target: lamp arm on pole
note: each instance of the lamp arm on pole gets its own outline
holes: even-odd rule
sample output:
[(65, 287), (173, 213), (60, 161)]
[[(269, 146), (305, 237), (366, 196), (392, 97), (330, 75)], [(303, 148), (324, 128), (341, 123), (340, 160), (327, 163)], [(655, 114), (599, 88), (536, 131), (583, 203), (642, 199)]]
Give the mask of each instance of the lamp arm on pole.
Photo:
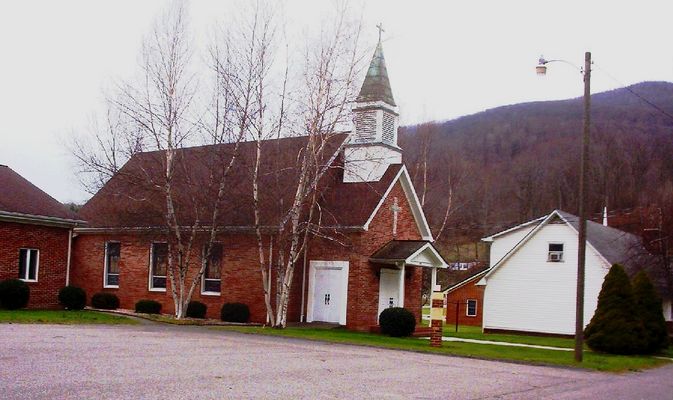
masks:
[(548, 60), (543, 57), (540, 57), (538, 61), (538, 66), (543, 66), (549, 63), (559, 62), (562, 63), (566, 64), (572, 67), (581, 73), (584, 74), (585, 70), (581, 67), (573, 63), (563, 59), (554, 59)]

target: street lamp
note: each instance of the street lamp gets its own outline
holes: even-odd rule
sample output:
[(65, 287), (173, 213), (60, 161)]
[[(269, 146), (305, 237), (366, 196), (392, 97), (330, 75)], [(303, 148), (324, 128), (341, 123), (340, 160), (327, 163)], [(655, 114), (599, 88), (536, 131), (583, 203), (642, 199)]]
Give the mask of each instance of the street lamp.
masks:
[[(579, 228), (578, 253), (576, 308), (575, 343), (575, 360), (580, 363), (583, 359), (584, 299), (585, 275), (586, 235), (586, 187), (588, 171), (588, 164), (589, 160), (588, 156), (590, 132), (590, 96), (591, 56), (591, 52), (585, 52), (585, 63), (584, 68), (580, 70), (583, 76), (584, 84), (584, 114), (580, 169), (579, 194)], [(566, 63), (575, 66), (565, 60), (547, 60), (541, 57), (536, 68), (537, 75), (545, 75), (547, 69), (546, 64), (557, 61)]]

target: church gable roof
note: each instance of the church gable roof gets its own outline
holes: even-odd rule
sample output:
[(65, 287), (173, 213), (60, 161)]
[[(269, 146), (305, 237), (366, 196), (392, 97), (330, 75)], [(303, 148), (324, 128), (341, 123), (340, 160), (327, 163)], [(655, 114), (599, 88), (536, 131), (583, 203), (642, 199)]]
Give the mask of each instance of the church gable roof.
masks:
[(390, 84), (381, 42), (379, 41), (371, 61), (364, 81), (356, 101), (361, 102), (367, 102), (382, 101), (392, 106), (396, 106), (393, 96)]
[[(127, 163), (81, 210), (92, 228), (148, 228), (164, 226), (165, 201), (159, 184), (155, 187), (147, 182), (161, 183), (165, 156), (161, 151), (136, 154)], [(379, 181), (371, 182), (343, 183), (342, 159), (338, 156), (329, 167), (318, 189), (318, 196), (322, 225), (336, 228), (363, 227), (382, 197), (397, 178), (402, 168), (401, 164), (391, 165)], [(216, 196), (217, 176), (212, 176), (215, 165), (225, 165), (231, 158), (234, 148), (233, 143), (180, 149), (178, 155), (180, 162), (175, 181), (178, 217), (182, 224), (190, 226), (198, 215), (202, 225), (207, 226), (211, 224), (212, 200)], [(269, 140), (262, 142), (262, 162), (260, 166), (260, 196), (261, 224), (268, 228), (276, 227), (292, 201), (298, 178), (297, 156), (306, 144), (307, 136)], [(227, 178), (227, 192), (219, 213), (217, 224), (223, 227), (247, 229), (254, 227), (254, 212), (252, 198), (252, 169), (255, 153), (255, 142), (245, 142), (240, 144), (238, 157)], [(331, 157), (348, 138), (348, 134), (335, 134), (328, 139), (324, 163), (329, 162)]]
[(33, 219), (37, 222), (37, 220), (57, 219), (63, 222), (81, 222), (76, 214), (68, 209), (62, 204), (37, 187), (7, 166), (0, 164), (0, 216), (16, 218), (20, 217), (26, 220)]

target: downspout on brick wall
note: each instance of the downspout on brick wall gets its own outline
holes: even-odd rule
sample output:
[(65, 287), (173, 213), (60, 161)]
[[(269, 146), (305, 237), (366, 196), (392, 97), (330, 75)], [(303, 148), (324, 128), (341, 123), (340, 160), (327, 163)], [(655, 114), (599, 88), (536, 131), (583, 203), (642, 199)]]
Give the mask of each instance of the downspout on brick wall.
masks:
[(306, 275), (307, 253), (308, 244), (307, 243), (304, 249), (303, 260), (302, 283), (301, 305), (300, 322), (305, 322), (305, 289)]
[(65, 286), (69, 285), (70, 274), (71, 258), (72, 248), (73, 232), (73, 228), (68, 229), (68, 241), (67, 260), (66, 269)]

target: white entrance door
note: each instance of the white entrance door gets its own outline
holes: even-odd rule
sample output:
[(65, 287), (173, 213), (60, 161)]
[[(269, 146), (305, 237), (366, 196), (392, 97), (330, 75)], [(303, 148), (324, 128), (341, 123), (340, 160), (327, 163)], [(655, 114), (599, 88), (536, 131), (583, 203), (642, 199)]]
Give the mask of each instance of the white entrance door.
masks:
[(348, 278), (348, 262), (340, 261), (310, 261), (309, 291), (307, 317), (308, 322), (318, 321), (336, 323), (346, 325), (347, 286)]
[(385, 308), (396, 307), (403, 307), (403, 295), (401, 289), (403, 290), (403, 283), (402, 279), (403, 275), (403, 270), (381, 268), (380, 273), (379, 302), (378, 316)]

